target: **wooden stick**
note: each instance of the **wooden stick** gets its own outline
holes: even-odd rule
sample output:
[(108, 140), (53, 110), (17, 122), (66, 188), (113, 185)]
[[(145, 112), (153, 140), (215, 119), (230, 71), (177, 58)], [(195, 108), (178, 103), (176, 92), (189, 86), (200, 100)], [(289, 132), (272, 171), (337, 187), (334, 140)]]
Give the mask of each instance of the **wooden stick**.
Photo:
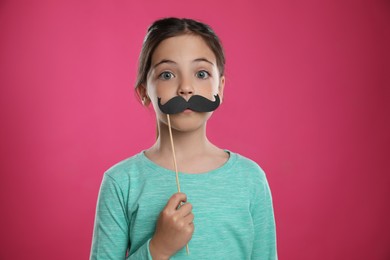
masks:
[(178, 176), (178, 171), (176, 158), (175, 153), (174, 145), (173, 141), (173, 137), (171, 128), (170, 117), (168, 113), (167, 116), (167, 117), (169, 129), (170, 139), (172, 151), (173, 157), (174, 167), (176, 175), (176, 181), (178, 192), (182, 192), (180, 190), (180, 184)]
[[(173, 141), (173, 137), (171, 128), (170, 117), (168, 113), (167, 115), (167, 119), (169, 128), (169, 132), (171, 145), (173, 157), (174, 165), (176, 176), (176, 181), (178, 192), (181, 192), (180, 188), (180, 184), (178, 176), (177, 160), (176, 159), (174, 145)], [(188, 256), (189, 254), (189, 247), (187, 243), (186, 245), (186, 250)]]

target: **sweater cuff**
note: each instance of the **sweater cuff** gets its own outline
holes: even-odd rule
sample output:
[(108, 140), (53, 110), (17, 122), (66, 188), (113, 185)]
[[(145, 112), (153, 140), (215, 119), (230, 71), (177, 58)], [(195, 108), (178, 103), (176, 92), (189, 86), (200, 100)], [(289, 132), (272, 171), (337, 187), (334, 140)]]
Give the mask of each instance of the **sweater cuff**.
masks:
[(146, 249), (147, 253), (146, 251), (147, 255), (147, 260), (152, 260), (152, 257), (150, 251), (150, 244), (151, 238), (149, 239), (148, 240), (146, 244), (146, 248), (147, 247)]

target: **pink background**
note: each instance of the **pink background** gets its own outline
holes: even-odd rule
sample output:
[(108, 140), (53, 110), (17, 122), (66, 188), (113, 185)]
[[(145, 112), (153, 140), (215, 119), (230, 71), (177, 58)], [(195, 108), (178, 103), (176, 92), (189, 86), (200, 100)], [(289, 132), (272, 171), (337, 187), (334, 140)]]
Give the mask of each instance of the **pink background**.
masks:
[(154, 111), (145, 109), (136, 101), (133, 91), (138, 55), (147, 26), (155, 19), (167, 16), (192, 17), (209, 23), (222, 39), (227, 55), (225, 102), (210, 121), (208, 131), (210, 139), (220, 146), (242, 154), (258, 162), (266, 172), (273, 192), (280, 259), (382, 259), (390, 259), (390, 176), (389, 162), (390, 128), (390, 4), (386, 0), (266, 1), (233, 0), (229, 1), (92, 1), (4, 1), (0, 3), (1, 62), (0, 67), (1, 172), (0, 183), (0, 259), (87, 259), (89, 255), (97, 196), (103, 172), (113, 164), (150, 146), (155, 141)]

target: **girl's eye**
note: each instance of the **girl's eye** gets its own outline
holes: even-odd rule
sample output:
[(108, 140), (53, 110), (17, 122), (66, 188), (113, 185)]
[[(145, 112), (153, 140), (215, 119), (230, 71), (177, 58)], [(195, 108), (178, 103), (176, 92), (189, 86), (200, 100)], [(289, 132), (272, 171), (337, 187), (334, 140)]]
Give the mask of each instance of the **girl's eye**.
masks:
[(162, 72), (159, 76), (159, 78), (163, 79), (164, 80), (168, 80), (174, 77), (173, 73), (165, 71), (166, 72)]
[(207, 79), (210, 75), (207, 71), (203, 70), (200, 71), (199, 70), (196, 74), (196, 78), (197, 77), (201, 79)]

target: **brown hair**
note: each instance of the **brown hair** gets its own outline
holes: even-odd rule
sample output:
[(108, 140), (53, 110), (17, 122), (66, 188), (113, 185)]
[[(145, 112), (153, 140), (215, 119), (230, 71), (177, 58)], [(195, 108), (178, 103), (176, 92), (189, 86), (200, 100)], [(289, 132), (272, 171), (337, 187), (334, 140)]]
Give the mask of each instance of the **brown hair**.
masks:
[(135, 87), (136, 89), (146, 83), (147, 75), (149, 72), (151, 65), (151, 59), (155, 49), (164, 40), (168, 38), (185, 34), (192, 34), (200, 36), (211, 49), (216, 57), (217, 66), (221, 76), (224, 75), (225, 57), (221, 42), (212, 29), (206, 24), (190, 19), (183, 18), (183, 19), (171, 17), (172, 18), (164, 18), (156, 21), (149, 27), (145, 38), (143, 44), (139, 59), (138, 73)]

